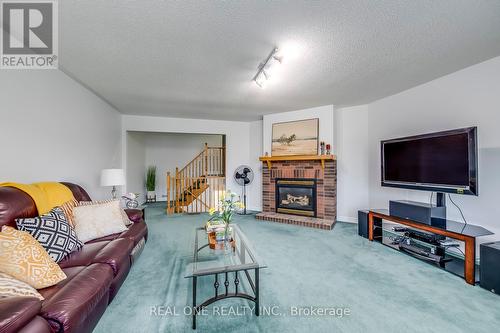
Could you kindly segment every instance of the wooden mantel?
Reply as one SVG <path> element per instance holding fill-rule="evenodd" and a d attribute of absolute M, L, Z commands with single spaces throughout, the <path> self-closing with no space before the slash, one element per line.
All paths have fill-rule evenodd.
<path fill-rule="evenodd" d="M 326 160 L 336 160 L 336 155 L 291 155 L 289 156 L 263 156 L 258 159 L 261 161 L 266 162 L 269 169 L 270 169 L 273 161 L 320 161 L 323 169 L 324 169 L 324 165 Z"/>

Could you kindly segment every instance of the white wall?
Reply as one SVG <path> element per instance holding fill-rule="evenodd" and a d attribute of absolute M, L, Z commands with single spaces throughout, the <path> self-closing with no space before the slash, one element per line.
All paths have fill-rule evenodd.
<path fill-rule="evenodd" d="M 69 181 L 82 185 L 92 197 L 98 199 L 110 196 L 110 189 L 99 187 L 99 177 L 101 169 L 106 168 L 120 167 L 121 162 L 120 131 L 120 114 L 98 97 L 62 72 L 57 70 L 3 70 L 0 74 L 0 140 L 1 144 L 0 173 L 0 182 L 11 181 L 28 183 L 40 181 Z"/>
<path fill-rule="evenodd" d="M 247 122 L 207 120 L 177 118 L 155 117 L 124 115 L 122 119 L 122 131 L 124 139 L 126 131 L 156 132 L 179 133 L 218 134 L 226 135 L 227 167 L 227 176 L 228 174 L 227 188 L 240 193 L 240 186 L 233 179 L 232 175 L 234 171 L 240 164 L 251 164 L 250 151 L 250 127 L 251 123 Z M 253 196 L 257 194 L 253 191 L 249 193 L 249 202 L 257 202 Z M 122 140 L 123 151 L 127 153 L 127 140 Z M 122 155 L 123 165 L 126 165 L 127 158 L 126 153 Z M 253 207 L 249 205 L 248 209 L 259 209 L 259 207 Z"/>
<path fill-rule="evenodd" d="M 398 94 L 377 101 L 368 105 L 370 179 L 370 208 L 387 207 L 390 199 L 407 199 L 421 201 L 429 201 L 429 192 L 383 188 L 380 184 L 380 140 L 410 135 L 478 125 L 479 167 L 479 197 L 454 195 L 454 199 L 462 208 L 469 223 L 479 224 L 500 235 L 500 208 L 498 191 L 500 184 L 500 56 Z M 448 201 L 448 216 L 452 219 L 460 220 L 460 216 L 456 209 Z M 498 240 L 498 235 L 490 238 Z"/>
<path fill-rule="evenodd" d="M 333 105 L 328 105 L 319 107 L 287 112 L 264 115 L 263 120 L 263 151 L 268 152 L 271 156 L 272 138 L 272 125 L 275 123 L 315 118 L 319 118 L 319 141 L 323 141 L 326 143 L 334 144 L 334 109 Z M 335 147 L 333 144 L 332 149 L 335 153 Z"/>
<path fill-rule="evenodd" d="M 164 176 L 168 170 L 174 175 L 176 167 L 182 168 L 188 163 L 204 149 L 204 144 L 208 143 L 209 146 L 218 147 L 222 147 L 222 135 L 199 134 L 177 133 L 148 133 L 144 135 L 144 142 L 146 154 L 145 159 L 146 167 L 154 164 L 157 168 L 157 186 L 156 190 L 157 200 L 162 201 L 166 201 L 166 178 Z"/>
<path fill-rule="evenodd" d="M 263 121 L 255 121 L 250 123 L 250 130 L 249 153 L 250 153 L 249 160 L 249 165 L 254 171 L 254 181 L 247 187 L 247 191 L 250 195 L 248 199 L 247 205 L 250 209 L 260 211 L 262 210 L 262 163 L 259 159 L 259 157 L 263 156 L 262 144 L 263 134 Z"/>
<path fill-rule="evenodd" d="M 368 122 L 368 105 L 342 108 L 335 110 L 335 152 L 337 156 L 337 220 L 345 222 L 357 223 L 357 211 L 361 209 L 365 209 L 369 208 L 369 175 Z"/>
<path fill-rule="evenodd" d="M 141 132 L 126 132 L 126 150 L 127 148 L 126 156 L 128 156 L 126 163 L 126 187 L 128 192 L 139 193 L 140 195 L 140 202 L 145 201 L 145 185 L 146 163 L 146 150 L 144 134 Z"/>

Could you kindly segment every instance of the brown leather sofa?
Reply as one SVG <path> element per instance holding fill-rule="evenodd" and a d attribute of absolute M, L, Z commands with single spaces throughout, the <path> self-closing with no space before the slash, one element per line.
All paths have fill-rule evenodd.
<path fill-rule="evenodd" d="M 81 250 L 72 253 L 59 264 L 68 277 L 58 284 L 50 287 L 38 290 L 44 297 L 44 301 L 28 297 L 15 297 L 0 299 L 0 333 L 13 332 L 31 333 L 58 332 L 91 332 L 125 280 L 133 263 L 140 254 L 147 240 L 148 230 L 141 210 L 126 210 L 128 216 L 134 222 L 125 232 L 93 240 L 85 244 Z M 38 215 L 36 207 L 31 197 L 16 188 L 8 187 L 0 187 L 0 226 L 7 225 L 15 227 L 15 219 L 22 217 L 33 217 Z M 76 200 L 81 201 L 90 201 L 90 197 L 82 187 L 69 183 L 63 183 L 71 190 Z"/>

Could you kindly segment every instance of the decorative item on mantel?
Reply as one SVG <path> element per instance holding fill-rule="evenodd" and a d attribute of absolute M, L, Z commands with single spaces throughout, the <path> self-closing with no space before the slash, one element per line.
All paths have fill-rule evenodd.
<path fill-rule="evenodd" d="M 326 155 L 330 155 L 331 153 L 331 146 L 330 144 L 326 144 Z"/>
<path fill-rule="evenodd" d="M 214 207 L 210 208 L 209 213 L 212 217 L 207 223 L 206 227 L 209 243 L 209 247 L 212 249 L 222 249 L 227 250 L 230 248 L 229 243 L 234 250 L 234 241 L 232 235 L 232 227 L 230 226 L 234 212 L 239 209 L 245 208 L 243 204 L 237 197 L 237 194 L 228 190 L 220 200 L 218 210 Z"/>
<path fill-rule="evenodd" d="M 146 201 L 147 203 L 156 202 L 156 191 L 155 193 L 156 185 L 156 166 L 149 166 L 147 170 L 146 177 L 146 191 L 147 189 Z"/>
<path fill-rule="evenodd" d="M 320 155 L 325 155 L 325 143 L 326 142 L 322 141 L 320 143 Z"/>

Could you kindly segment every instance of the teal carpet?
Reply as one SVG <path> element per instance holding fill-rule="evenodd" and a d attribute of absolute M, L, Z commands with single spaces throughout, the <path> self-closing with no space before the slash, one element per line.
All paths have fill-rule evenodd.
<path fill-rule="evenodd" d="M 248 312 L 253 303 L 236 299 L 222 301 L 214 304 L 223 315 L 213 315 L 214 308 L 208 308 L 210 314 L 198 317 L 198 332 L 470 332 L 498 332 L 500 325 L 500 297 L 477 287 L 468 286 L 462 279 L 378 244 L 372 243 L 358 236 L 356 225 L 338 222 L 332 232 L 254 220 L 253 216 L 237 216 L 235 221 L 251 240 L 258 253 L 269 267 L 261 271 L 261 304 L 275 313 L 256 317 Z M 162 208 L 148 208 L 146 213 L 150 240 L 115 299 L 99 322 L 94 332 L 191 332 L 191 317 L 183 313 L 191 301 L 191 280 L 184 279 L 185 267 L 192 257 L 194 227 L 203 225 L 205 215 L 187 215 L 165 216 Z M 331 315 L 294 316 L 293 309 L 310 307 L 348 309 L 351 314 L 340 317 Z M 213 280 L 200 282 L 198 289 L 211 292 Z"/>

